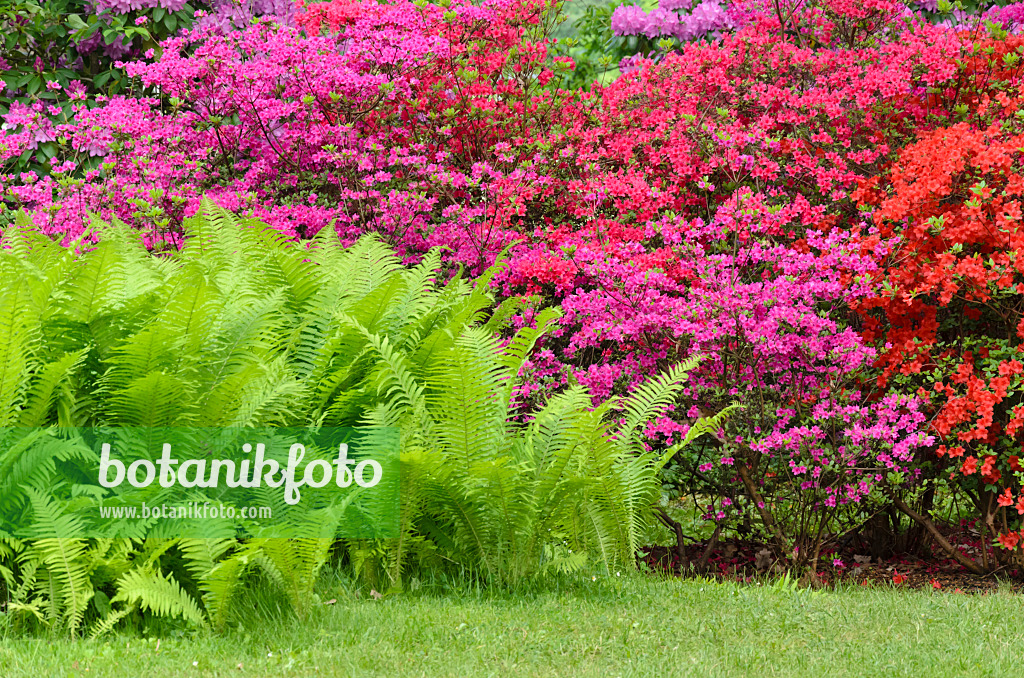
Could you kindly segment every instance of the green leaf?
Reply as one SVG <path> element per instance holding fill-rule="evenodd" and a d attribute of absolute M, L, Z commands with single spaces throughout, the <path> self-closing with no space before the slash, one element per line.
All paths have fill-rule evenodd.
<path fill-rule="evenodd" d="M 75 30 L 80 30 L 88 27 L 88 25 L 79 14 L 69 14 L 64 19 L 68 27 L 69 27 Z"/>

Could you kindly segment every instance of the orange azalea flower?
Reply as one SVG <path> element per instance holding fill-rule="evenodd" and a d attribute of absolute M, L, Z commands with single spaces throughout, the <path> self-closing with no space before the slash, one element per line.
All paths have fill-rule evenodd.
<path fill-rule="evenodd" d="M 1001 376 L 1009 376 L 1019 374 L 1024 370 L 1024 366 L 1019 362 L 1015 360 L 1012 360 L 1008 362 L 1004 361 L 999 366 L 998 371 Z"/>

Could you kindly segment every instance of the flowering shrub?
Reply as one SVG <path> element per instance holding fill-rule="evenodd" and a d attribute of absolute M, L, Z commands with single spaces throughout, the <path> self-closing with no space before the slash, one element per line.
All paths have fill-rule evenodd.
<path fill-rule="evenodd" d="M 710 518 L 747 520 L 757 511 L 765 525 L 781 524 L 770 512 L 823 516 L 861 501 L 885 474 L 909 470 L 915 448 L 932 442 L 921 428 L 924 418 L 913 398 L 869 403 L 859 396 L 856 382 L 875 355 L 851 327 L 844 310 L 850 301 L 873 293 L 864 276 L 876 272 L 875 259 L 888 245 L 879 238 L 878 251 L 862 255 L 848 245 L 852 231 L 862 228 L 858 212 L 846 197 L 861 173 L 885 161 L 903 132 L 880 111 L 921 82 L 940 83 L 954 72 L 945 59 L 922 69 L 922 52 L 957 49 L 946 33 L 929 27 L 899 43 L 853 53 L 813 52 L 749 31 L 710 45 L 695 45 L 623 77 L 582 104 L 553 155 L 572 157 L 572 178 L 553 161 L 550 174 L 565 181 L 548 197 L 549 213 L 564 215 L 562 224 L 540 232 L 513 262 L 507 292 L 539 293 L 559 301 L 565 312 L 563 338 L 535 360 L 537 386 L 556 379 L 570 364 L 578 379 L 603 396 L 626 392 L 652 371 L 695 350 L 709 355 L 676 419 L 651 430 L 670 439 L 685 429 L 687 416 L 718 411 L 732 401 L 744 405 L 713 446 L 697 447 L 683 463 L 683 485 L 718 498 L 708 512 Z M 818 546 L 778 537 L 778 551 L 806 565 Z M 794 93 L 793 82 L 811 83 Z"/>
<path fill-rule="evenodd" d="M 611 28 L 616 35 L 643 35 L 648 38 L 673 37 L 680 41 L 687 41 L 708 34 L 715 36 L 721 31 L 735 27 L 735 22 L 725 7 L 715 0 L 703 0 L 697 5 L 691 0 L 659 0 L 658 6 L 649 12 L 636 5 L 623 5 L 617 8 L 611 18 Z"/>
<path fill-rule="evenodd" d="M 408 253 L 422 252 L 434 244 L 451 246 L 456 260 L 483 267 L 510 241 L 504 229 L 517 209 L 506 192 L 538 181 L 529 164 L 533 146 L 554 107 L 554 94 L 543 87 L 559 68 L 563 73 L 572 64 L 548 59 L 545 42 L 529 40 L 541 19 L 543 3 L 503 2 L 481 7 L 466 3 L 449 10 L 406 3 L 362 3 L 357 17 L 344 6 L 316 7 L 300 20 L 306 32 L 267 21 L 223 35 L 208 25 L 163 43 L 160 60 L 126 67 L 150 92 L 159 87 L 163 99 L 120 97 L 88 112 L 78 104 L 76 121 L 53 130 L 68 151 L 47 177 L 19 177 L 6 192 L 12 206 L 32 206 L 42 227 L 50 233 L 78 234 L 86 227 L 89 211 L 120 218 L 148 231 L 151 244 L 171 237 L 183 216 L 194 212 L 204 192 L 224 206 L 262 217 L 288 234 L 309 236 L 331 221 L 348 238 L 375 229 Z M 29 146 L 41 131 L 36 119 L 27 114 L 11 121 L 17 126 L 2 139 L 8 157 Z M 89 170 L 86 160 L 101 156 L 102 166 Z M 496 177 L 502 177 L 504 188 L 491 190 Z"/>
<path fill-rule="evenodd" d="M 880 236 L 899 234 L 901 244 L 890 253 L 881 292 L 857 305 L 865 316 L 865 337 L 885 344 L 879 359 L 879 384 L 904 393 L 916 389 L 929 398 L 936 413 L 932 425 L 942 439 L 936 455 L 983 518 L 988 530 L 1019 564 L 1018 534 L 1024 509 L 1019 461 L 1024 413 L 1023 320 L 1021 305 L 1024 236 L 1019 225 L 1024 182 L 1021 175 L 1024 128 L 1020 122 L 1020 55 L 1024 50 L 1024 40 L 1010 39 L 980 50 L 962 66 L 978 85 L 959 105 L 964 121 L 921 134 L 918 141 L 904 150 L 890 172 L 864 181 L 859 194 L 881 228 Z"/>
<path fill-rule="evenodd" d="M 779 37 L 782 23 L 770 14 L 752 15 L 749 27 L 714 43 L 685 45 L 682 54 L 648 62 L 600 92 L 583 126 L 566 130 L 579 173 L 557 196 L 558 210 L 583 221 L 559 230 L 514 263 L 512 281 L 558 300 L 566 310 L 566 340 L 537 361 L 538 385 L 552 379 L 559 361 L 587 371 L 577 377 L 602 394 L 627 391 L 656 366 L 695 349 L 712 355 L 694 386 L 691 416 L 739 401 L 746 409 L 722 430 L 713 451 L 698 450 L 683 462 L 682 485 L 699 495 L 719 498 L 708 506 L 707 518 L 747 520 L 755 509 L 781 554 L 792 548 L 794 563 L 815 562 L 821 545 L 807 527 L 819 519 L 818 536 L 833 517 L 857 520 L 857 511 L 829 513 L 833 507 L 860 503 L 880 481 L 889 493 L 917 480 L 941 429 L 925 430 L 932 409 L 913 388 L 894 388 L 886 397 L 861 392 L 877 334 L 858 336 L 847 310 L 881 294 L 877 261 L 900 261 L 895 275 L 913 275 L 903 260 L 900 229 L 864 224 L 849 194 L 864 177 L 878 175 L 902 145 L 976 111 L 1017 72 L 1016 39 L 996 30 L 994 39 L 975 44 L 980 32 L 917 23 L 900 30 L 901 4 L 850 8 L 831 4 L 805 23 L 810 43 L 829 47 L 810 51 Z M 651 431 L 671 438 L 682 416 Z M 931 158 L 924 150 L 910 175 L 918 177 Z M 846 239 L 861 243 L 860 257 L 850 255 Z M 1016 109 L 989 114 L 1003 123 Z M 984 408 L 987 400 L 974 393 L 965 398 Z M 902 336 L 913 341 L 918 329 L 910 326 Z M 1000 507 L 1017 496 L 1006 489 Z M 908 321 L 904 307 L 891 313 Z M 898 328 L 892 316 L 882 325 Z"/>
<path fill-rule="evenodd" d="M 202 24 L 221 30 L 243 26 L 255 16 L 272 14 L 284 22 L 296 12 L 292 0 L 218 0 L 188 3 L 184 0 L 61 0 L 57 2 L 18 0 L 0 6 L 0 30 L 6 38 L 0 61 L 0 118 L 6 128 L 17 125 L 28 115 L 35 130 L 32 141 L 23 148 L 15 164 L 20 172 L 30 169 L 45 174 L 51 161 L 61 155 L 55 128 L 73 118 L 76 111 L 83 106 L 92 107 L 103 101 L 103 97 L 132 91 L 124 70 L 117 65 L 119 60 L 138 60 L 160 49 L 159 42 L 190 26 L 198 15 Z M 65 91 L 91 95 L 86 98 L 69 99 L 61 94 Z"/>
<path fill-rule="evenodd" d="M 898 0 L 870 0 L 856 4 L 845 0 L 783 1 L 748 0 L 723 4 L 716 0 L 659 0 L 658 6 L 649 12 L 636 5 L 625 5 L 616 9 L 611 22 L 612 30 L 619 35 L 643 35 L 649 38 L 666 37 L 675 39 L 681 43 L 701 38 L 707 39 L 718 38 L 725 31 L 750 24 L 788 33 L 799 46 L 841 44 L 847 47 L 854 47 L 867 36 L 887 30 L 899 30 L 898 20 L 914 16 L 906 4 Z"/>

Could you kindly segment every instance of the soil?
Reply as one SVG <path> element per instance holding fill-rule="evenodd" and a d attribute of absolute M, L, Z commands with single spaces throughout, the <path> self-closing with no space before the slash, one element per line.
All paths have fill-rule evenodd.
<path fill-rule="evenodd" d="M 862 544 L 834 548 L 822 555 L 817 575 L 824 586 L 840 583 L 913 589 L 934 589 L 954 593 L 989 593 L 997 590 L 1019 592 L 1024 591 L 1024 572 L 1002 570 L 983 576 L 972 574 L 936 547 L 924 548 L 932 554 L 924 558 L 908 553 L 892 553 L 885 557 L 870 557 Z M 707 547 L 707 540 L 688 544 L 687 554 L 692 566 L 682 572 L 673 547 L 653 546 L 643 549 L 641 559 L 653 572 L 670 572 L 679 576 L 709 576 L 725 580 L 748 582 L 773 577 L 782 571 L 767 544 L 743 540 L 720 540 L 711 552 L 704 572 L 697 570 L 696 565 Z M 981 563 L 981 540 L 971 525 L 963 524 L 957 527 L 943 529 L 944 537 L 970 557 Z"/>

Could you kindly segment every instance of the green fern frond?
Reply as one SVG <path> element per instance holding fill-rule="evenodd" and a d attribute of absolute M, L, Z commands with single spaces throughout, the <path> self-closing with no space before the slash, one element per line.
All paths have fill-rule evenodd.
<path fill-rule="evenodd" d="M 70 379 L 74 372 L 82 363 L 89 349 L 82 349 L 77 351 L 65 354 L 54 361 L 44 365 L 32 379 L 18 421 L 18 426 L 31 427 L 41 427 L 51 420 L 50 411 L 57 396 L 59 387 Z"/>
<path fill-rule="evenodd" d="M 626 414 L 620 433 L 627 438 L 636 434 L 642 426 L 662 415 L 673 402 L 681 390 L 688 375 L 702 360 L 702 356 L 694 356 L 669 368 L 669 370 L 637 386 L 629 397 L 621 402 Z"/>
<path fill-rule="evenodd" d="M 118 609 L 112 609 L 107 615 L 93 623 L 90 627 L 86 635 L 90 640 L 94 640 L 111 632 L 118 623 L 130 614 L 135 611 L 136 605 L 127 605 Z"/>
<path fill-rule="evenodd" d="M 12 284 L 0 297 L 0 427 L 9 426 L 16 421 L 23 403 L 25 389 L 31 364 L 31 345 L 38 322 L 29 312 L 27 282 L 23 280 L 8 281 L 0 280 L 6 284 Z"/>
<path fill-rule="evenodd" d="M 195 400 L 191 384 L 172 374 L 156 371 L 129 382 L 124 388 L 111 393 L 105 413 L 108 423 L 126 426 L 149 428 L 189 425 L 194 418 L 193 409 Z"/>
<path fill-rule="evenodd" d="M 60 513 L 60 508 L 41 492 L 29 487 L 26 491 L 35 516 L 31 527 L 36 534 L 59 536 L 40 538 L 32 542 L 31 548 L 22 554 L 21 560 L 32 559 L 44 567 L 47 575 L 47 595 L 51 609 L 51 619 L 60 620 L 61 626 L 74 636 L 81 624 L 87 607 L 95 592 L 93 588 L 84 562 L 88 545 L 85 539 L 61 536 L 83 533 L 82 525 L 77 516 Z"/>
<path fill-rule="evenodd" d="M 500 361 L 501 350 L 497 338 L 478 328 L 467 328 L 455 341 L 453 346 L 441 356 L 436 366 L 431 372 L 426 401 L 430 407 L 432 419 L 436 422 L 434 434 L 449 452 L 465 466 L 494 457 L 505 433 L 505 423 L 508 413 L 508 401 L 502 398 L 507 382 L 513 377 Z"/>
<path fill-rule="evenodd" d="M 203 601 L 209 615 L 210 622 L 214 629 L 220 631 L 226 627 L 231 617 L 232 603 L 244 576 L 251 565 L 254 552 L 258 549 L 258 545 L 251 544 L 233 553 L 228 557 L 216 563 L 210 571 L 201 578 L 200 587 L 203 593 Z"/>
<path fill-rule="evenodd" d="M 507 401 L 511 396 L 518 377 L 531 352 L 540 338 L 554 327 L 561 316 L 561 310 L 557 308 L 546 308 L 535 319 L 535 327 L 526 327 L 519 330 L 503 349 L 501 358 L 510 376 L 503 391 L 503 398 Z"/>
<path fill-rule="evenodd" d="M 195 600 L 185 592 L 177 581 L 169 573 L 165 576 L 140 568 L 135 568 L 125 573 L 117 582 L 117 595 L 112 599 L 112 603 L 124 601 L 131 605 L 138 605 L 141 609 L 150 611 L 157 615 L 175 618 L 180 617 L 186 621 L 201 627 L 206 626 L 207 622 L 205 615 Z"/>
<path fill-rule="evenodd" d="M 92 323 L 105 311 L 110 299 L 116 295 L 125 282 L 125 273 L 120 252 L 114 241 L 101 241 L 78 259 L 71 275 L 58 288 L 62 301 L 61 305 L 65 315 L 74 321 L 85 324 Z"/>

